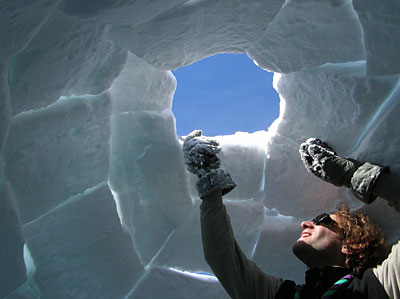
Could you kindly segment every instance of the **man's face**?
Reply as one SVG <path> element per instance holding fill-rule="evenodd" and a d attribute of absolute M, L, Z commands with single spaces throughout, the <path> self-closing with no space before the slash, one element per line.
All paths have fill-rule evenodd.
<path fill-rule="evenodd" d="M 310 268 L 329 266 L 344 266 L 344 255 L 342 254 L 343 246 L 343 242 L 341 236 L 341 230 L 335 221 L 337 216 L 332 214 L 326 214 L 318 219 L 309 221 L 305 221 L 301 223 L 302 232 L 299 238 L 293 247 L 293 253 Z"/>

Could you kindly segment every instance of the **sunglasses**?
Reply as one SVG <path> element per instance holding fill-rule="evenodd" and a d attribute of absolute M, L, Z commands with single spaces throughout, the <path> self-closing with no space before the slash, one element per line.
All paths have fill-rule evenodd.
<path fill-rule="evenodd" d="M 324 213 L 317 216 L 311 220 L 315 225 L 319 225 L 323 224 L 328 225 L 337 225 L 338 227 L 338 223 L 332 219 L 328 213 Z"/>

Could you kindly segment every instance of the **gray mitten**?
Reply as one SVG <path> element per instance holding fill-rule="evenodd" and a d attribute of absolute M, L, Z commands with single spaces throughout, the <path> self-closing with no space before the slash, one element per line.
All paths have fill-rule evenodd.
<path fill-rule="evenodd" d="M 198 192 L 200 198 L 203 198 L 208 195 L 220 189 L 223 196 L 228 193 L 236 187 L 236 183 L 232 179 L 230 175 L 226 170 L 222 168 L 217 168 L 219 169 L 214 169 L 206 173 L 206 175 L 202 177 L 197 181 L 196 188 Z"/>
<path fill-rule="evenodd" d="M 388 171 L 388 168 L 382 167 L 377 165 L 373 165 L 368 162 L 364 164 L 352 159 L 345 159 L 338 156 L 334 150 L 327 144 L 316 138 L 310 138 L 306 140 L 306 142 L 301 144 L 299 150 L 303 163 L 307 170 L 323 180 L 335 185 L 336 186 L 345 186 L 351 189 L 358 198 L 364 202 L 370 203 L 376 198 L 371 192 L 377 179 L 382 172 Z"/>
<path fill-rule="evenodd" d="M 222 190 L 222 195 L 224 195 L 231 191 L 236 185 L 227 171 L 220 166 L 221 162 L 217 155 L 221 150 L 218 142 L 214 139 L 202 136 L 202 131 L 198 130 L 195 130 L 188 135 L 184 140 L 183 149 L 184 157 L 187 168 L 189 172 L 196 174 L 199 179 L 196 186 L 200 199 L 218 190 Z"/>
<path fill-rule="evenodd" d="M 299 150 L 303 163 L 308 171 L 314 174 L 318 177 L 336 186 L 342 186 L 351 187 L 350 182 L 354 173 L 361 164 L 359 162 L 352 160 L 344 159 L 338 156 L 334 150 L 327 144 L 316 138 L 310 138 L 306 140 L 306 142 L 301 144 Z"/>
<path fill-rule="evenodd" d="M 212 169 L 216 169 L 220 167 L 220 159 L 216 156 L 221 150 L 218 141 L 208 137 L 202 136 L 202 130 L 195 130 L 188 135 L 184 140 L 183 149 L 184 157 L 185 161 L 188 171 L 199 176 L 204 176 L 206 172 Z"/>

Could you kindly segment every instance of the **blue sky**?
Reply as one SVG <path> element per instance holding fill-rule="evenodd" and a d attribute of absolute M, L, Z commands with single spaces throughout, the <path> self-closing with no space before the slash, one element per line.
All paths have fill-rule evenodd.
<path fill-rule="evenodd" d="M 194 129 L 202 129 L 204 135 L 212 136 L 233 134 L 237 131 L 253 132 L 260 130 L 266 130 L 273 121 L 279 116 L 279 98 L 272 86 L 273 73 L 266 72 L 256 66 L 246 54 L 218 54 L 188 66 L 172 71 L 178 83 L 174 97 L 172 110 L 176 118 L 178 136 L 186 135 Z"/>

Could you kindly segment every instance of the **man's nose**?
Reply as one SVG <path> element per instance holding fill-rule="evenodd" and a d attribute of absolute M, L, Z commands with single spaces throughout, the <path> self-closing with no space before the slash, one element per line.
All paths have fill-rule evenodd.
<path fill-rule="evenodd" d="M 301 226 L 302 230 L 303 230 L 307 228 L 314 228 L 315 224 L 311 221 L 303 221 L 302 223 L 301 221 Z"/>

